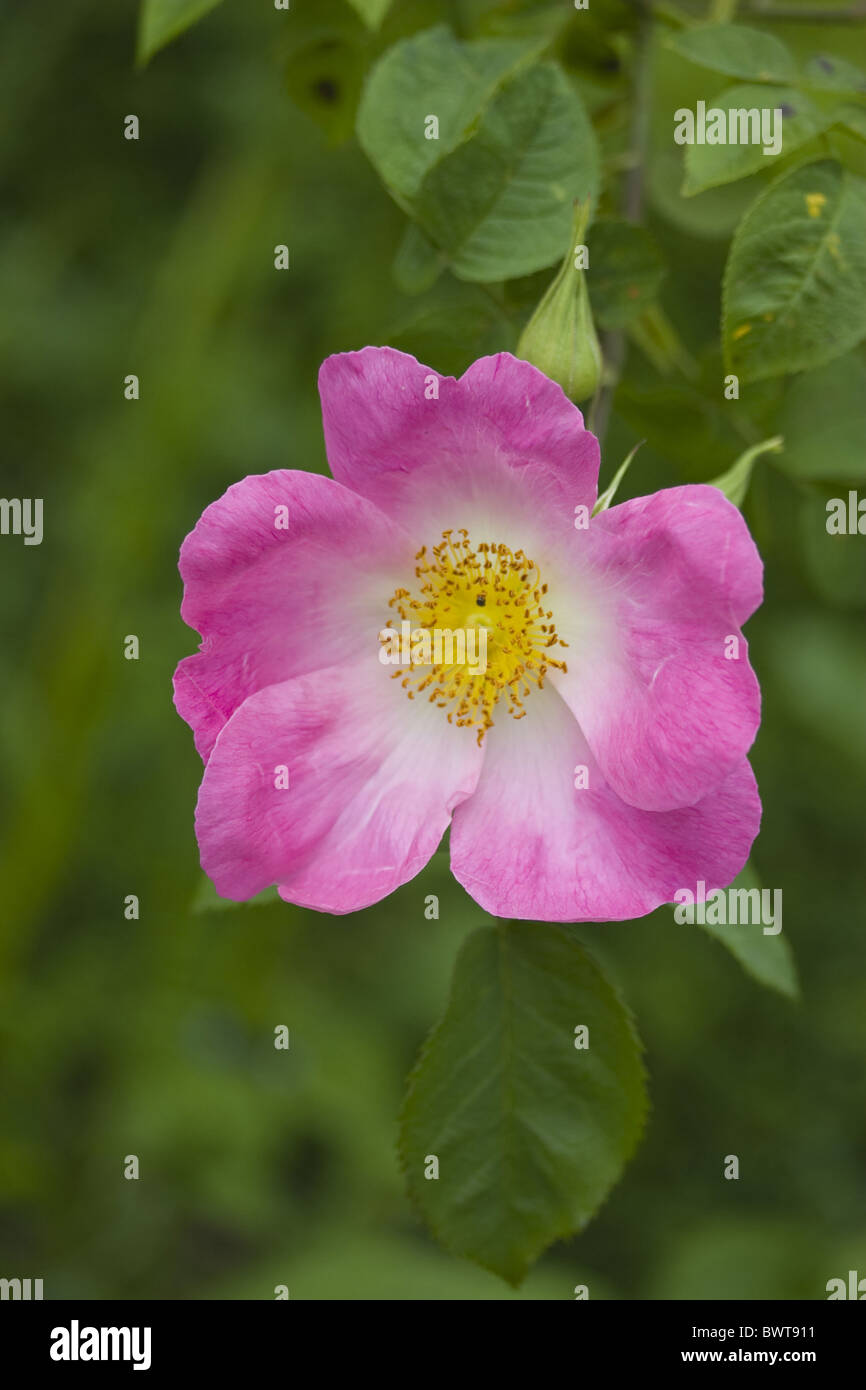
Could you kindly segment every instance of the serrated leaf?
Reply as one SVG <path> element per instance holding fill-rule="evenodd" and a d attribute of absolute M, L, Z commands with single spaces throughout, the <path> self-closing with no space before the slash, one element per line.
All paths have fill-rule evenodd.
<path fill-rule="evenodd" d="M 594 133 L 579 96 L 556 65 L 543 62 L 516 76 L 495 95 L 472 137 L 433 168 L 426 177 L 416 202 L 416 216 L 429 237 L 448 254 L 452 270 L 460 278 L 487 283 L 530 274 L 558 260 L 569 235 L 573 203 L 595 195 L 598 181 L 598 158 Z"/>
<path fill-rule="evenodd" d="M 400 1150 L 410 1192 L 438 1239 L 448 1248 L 470 1258 L 516 1285 L 534 1260 L 551 1242 L 580 1230 L 602 1203 L 638 1142 L 647 1109 L 639 1042 L 627 1007 L 567 926 L 503 921 L 474 933 L 464 944 L 456 964 L 451 997 L 445 1015 L 429 1039 L 413 1076 L 402 1116 Z M 588 1048 L 575 1047 L 575 1030 L 582 1024 L 588 1029 Z M 430 1155 L 438 1158 L 438 1180 L 423 1176 Z"/>
<path fill-rule="evenodd" d="M 602 219 L 593 225 L 589 240 L 590 255 L 588 281 L 595 319 L 603 328 L 619 329 L 630 323 L 655 299 L 665 274 L 665 265 L 660 252 L 650 233 L 638 225 L 620 219 Z"/>
<path fill-rule="evenodd" d="M 391 5 L 393 0 L 348 0 L 348 2 L 369 28 L 374 30 L 378 29 Z"/>
<path fill-rule="evenodd" d="M 766 155 L 764 143 L 690 144 L 685 149 L 685 177 L 682 191 L 684 196 L 693 196 L 711 188 L 739 180 L 753 174 L 771 170 L 774 158 L 790 155 L 824 131 L 832 122 L 831 114 L 820 111 L 805 94 L 792 87 L 775 87 L 769 94 L 766 88 L 742 85 L 727 90 L 707 105 L 707 115 L 711 109 L 758 113 L 757 124 L 761 122 L 761 110 L 782 111 L 779 119 L 781 146 L 776 155 Z M 766 135 L 772 140 L 777 123 L 773 115 Z"/>
<path fill-rule="evenodd" d="M 667 46 L 699 66 L 754 82 L 792 82 L 797 76 L 796 63 L 792 54 L 780 40 L 762 31 L 740 25 L 718 24 L 685 29 L 667 39 Z"/>
<path fill-rule="evenodd" d="M 862 236 L 866 215 L 866 181 L 829 159 L 797 168 L 773 183 L 748 211 L 733 238 L 725 272 L 723 316 L 723 345 L 728 368 L 742 380 L 751 381 L 816 367 L 851 349 L 866 333 L 866 239 Z"/>
<path fill-rule="evenodd" d="M 153 55 L 220 4 L 222 0 L 142 0 L 140 12 L 137 45 L 137 61 L 141 64 L 148 62 Z"/>
<path fill-rule="evenodd" d="M 781 931 L 765 935 L 764 926 L 768 924 L 754 920 L 762 914 L 761 882 L 753 865 L 749 862 L 726 891 L 726 902 L 731 903 L 730 893 L 737 892 L 736 907 L 738 922 L 725 924 L 698 922 L 702 929 L 726 946 L 739 962 L 746 972 L 763 985 L 774 989 L 792 999 L 799 998 L 799 988 L 794 960 L 789 943 L 784 936 L 784 922 Z M 781 893 L 778 899 L 771 895 L 767 900 L 771 914 L 775 915 L 775 904 L 781 902 Z M 692 908 L 692 915 L 697 922 L 697 912 Z"/>
<path fill-rule="evenodd" d="M 369 74 L 358 112 L 357 133 L 360 144 L 388 189 L 403 206 L 417 195 L 426 174 L 464 139 L 502 82 L 541 48 L 538 42 L 519 40 L 489 40 L 460 43 L 445 26 L 438 26 L 397 43 L 386 52 Z M 427 116 L 435 116 L 438 122 L 438 139 L 425 137 Z"/>
<path fill-rule="evenodd" d="M 598 154 L 595 136 L 579 95 L 554 63 L 527 66 L 545 45 L 543 39 L 458 41 L 442 26 L 395 44 L 372 70 L 363 94 L 357 120 L 358 139 L 391 194 L 445 256 L 458 278 L 487 282 L 530 274 L 557 261 L 567 239 L 573 201 L 595 194 L 598 181 Z"/>
<path fill-rule="evenodd" d="M 767 452 L 778 453 L 782 451 L 784 439 L 777 436 L 755 445 L 744 451 L 731 467 L 723 474 L 712 480 L 711 485 L 717 487 L 736 507 L 741 507 L 747 494 L 754 465 L 758 458 Z"/>

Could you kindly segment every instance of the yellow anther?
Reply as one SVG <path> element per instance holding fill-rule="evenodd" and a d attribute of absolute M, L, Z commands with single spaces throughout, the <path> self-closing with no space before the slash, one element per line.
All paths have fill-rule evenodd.
<path fill-rule="evenodd" d="M 521 549 L 515 552 L 501 542 L 486 541 L 473 548 L 466 528 L 446 530 L 429 556 L 425 545 L 417 554 L 418 597 L 399 587 L 388 602 L 404 622 L 412 623 L 412 631 L 483 631 L 486 638 L 486 665 L 483 670 L 470 660 L 414 667 L 407 678 L 401 670 L 394 671 L 410 698 L 432 686 L 429 701 L 448 711 L 447 721 L 461 727 L 476 727 L 479 746 L 493 723 L 493 709 L 501 699 L 507 712 L 516 720 L 526 716 L 523 700 L 535 688 L 542 688 L 550 667 L 566 672 L 566 664 L 549 654 L 550 647 L 567 645 L 558 638 L 551 610 L 542 602 L 549 586 L 541 581 L 538 568 Z"/>

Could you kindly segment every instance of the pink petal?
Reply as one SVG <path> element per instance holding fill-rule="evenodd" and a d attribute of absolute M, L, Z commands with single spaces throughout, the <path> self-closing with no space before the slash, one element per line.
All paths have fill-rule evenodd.
<path fill-rule="evenodd" d="M 558 621 L 569 643 L 567 675 L 551 677 L 578 720 L 606 781 L 625 801 L 644 810 L 663 811 L 694 804 L 738 768 L 753 741 L 760 721 L 760 693 L 740 627 L 762 600 L 762 564 L 740 512 L 715 487 L 690 484 L 626 502 L 594 517 L 588 532 L 575 532 L 575 593 L 592 592 L 582 620 Z M 726 658 L 726 645 L 731 637 L 739 642 L 737 659 Z"/>
<path fill-rule="evenodd" d="M 333 476 L 409 526 L 415 536 L 420 521 L 425 525 L 424 543 L 448 526 L 468 526 L 476 540 L 493 538 L 500 509 L 522 516 L 529 527 L 535 513 L 549 514 L 550 524 L 567 536 L 578 503 L 593 508 L 596 496 L 599 460 L 598 441 L 584 427 L 583 416 L 557 385 L 532 366 L 505 353 L 477 360 L 459 380 L 440 376 L 411 357 L 389 348 L 369 348 L 328 358 L 320 370 L 319 383 L 328 456 Z M 430 381 L 438 385 L 438 400 L 425 395 Z M 510 545 L 509 535 L 494 535 Z"/>
<path fill-rule="evenodd" d="M 557 921 L 626 920 L 644 915 L 674 897 L 675 890 L 706 882 L 707 891 L 728 885 L 744 865 L 759 826 L 761 807 L 751 767 L 743 759 L 714 792 L 692 807 L 659 813 L 641 811 L 624 803 L 605 782 L 571 713 L 551 688 L 529 696 L 524 720 L 500 719 L 486 737 L 483 770 L 475 794 L 455 811 L 451 832 L 451 859 L 454 875 L 485 910 L 497 916 Z M 588 770 L 588 788 L 575 789 L 575 769 L 582 766 Z"/>
<path fill-rule="evenodd" d="M 413 574 L 417 546 L 369 502 L 328 478 L 299 471 L 279 470 L 240 481 L 207 509 L 181 548 L 180 570 L 186 587 L 181 616 L 204 637 L 200 652 L 181 661 L 175 674 L 175 702 L 181 716 L 192 726 L 199 753 L 206 761 L 222 725 L 250 694 L 271 684 L 377 650 L 377 634 L 389 616 L 388 601 L 397 585 Z M 289 507 L 289 530 L 277 529 L 275 507 Z"/>
<path fill-rule="evenodd" d="M 286 900 L 331 913 L 353 912 L 376 902 L 416 875 L 435 851 L 454 809 L 476 786 L 483 755 L 473 730 L 449 726 L 443 711 L 422 698 L 411 701 L 375 655 L 367 662 L 336 666 L 272 686 L 249 697 L 221 731 L 206 768 L 198 800 L 196 825 L 202 865 L 221 896 L 242 901 L 275 882 Z M 276 768 L 288 767 L 289 789 L 278 789 Z"/>

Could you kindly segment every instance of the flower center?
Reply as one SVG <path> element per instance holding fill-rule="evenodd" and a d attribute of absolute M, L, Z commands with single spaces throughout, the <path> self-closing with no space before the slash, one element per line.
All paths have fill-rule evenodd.
<path fill-rule="evenodd" d="M 478 746 L 493 723 L 493 707 L 502 699 L 507 713 L 520 720 L 526 713 L 523 702 L 535 687 L 541 689 L 550 666 L 566 672 L 566 665 L 551 650 L 569 645 L 558 637 L 546 599 L 548 585 L 542 582 L 538 567 L 520 550 L 513 552 L 503 543 L 483 542 L 474 548 L 465 529 L 446 531 L 429 556 L 425 545 L 418 554 L 415 575 L 420 582 L 417 595 L 399 587 L 389 601 L 405 624 L 412 623 L 413 667 L 409 674 L 394 672 L 411 700 L 423 692 L 447 712 L 448 721 L 460 727 L 478 727 Z M 430 642 L 436 634 L 463 634 L 456 661 L 451 641 L 442 659 L 442 643 Z M 478 646 L 484 650 L 486 660 L 478 662 Z M 424 653 L 418 661 L 413 653 Z"/>

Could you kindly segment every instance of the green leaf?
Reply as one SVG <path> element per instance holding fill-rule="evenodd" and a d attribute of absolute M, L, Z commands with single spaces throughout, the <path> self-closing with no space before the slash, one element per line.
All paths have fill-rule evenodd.
<path fill-rule="evenodd" d="M 357 133 L 360 144 L 392 195 L 404 208 L 418 192 L 425 176 L 433 166 L 465 139 L 501 83 L 540 49 L 539 43 L 521 40 L 491 40 L 461 43 L 442 25 L 399 42 L 386 52 L 369 74 L 358 113 Z M 438 119 L 438 139 L 426 139 L 425 130 L 428 115 Z"/>
<path fill-rule="evenodd" d="M 582 1230 L 618 1179 L 641 1134 L 647 1106 L 639 1042 L 628 1009 L 567 926 L 521 922 L 502 922 L 476 932 L 465 942 L 456 964 L 451 997 L 444 1017 L 432 1033 L 413 1074 L 402 1117 L 400 1149 L 410 1192 L 436 1236 L 447 1248 L 472 1259 L 516 1285 L 550 1242 Z M 438 1160 L 438 1180 L 425 1180 L 425 1164 L 433 1154 Z M 588 1048 L 575 1047 L 575 1030 L 582 1024 L 588 1029 Z"/>
<path fill-rule="evenodd" d="M 394 260 L 392 271 L 395 283 L 404 293 L 412 295 L 424 292 L 434 284 L 443 268 L 442 256 L 415 223 L 409 223 Z"/>
<path fill-rule="evenodd" d="M 621 329 L 638 317 L 656 297 L 665 273 L 665 265 L 654 239 L 644 228 L 623 220 L 603 219 L 593 225 L 589 243 L 590 257 L 588 279 L 594 314 L 598 324 L 607 329 Z"/>
<path fill-rule="evenodd" d="M 574 201 L 594 196 L 598 181 L 598 158 L 594 133 L 579 96 L 556 65 L 544 62 L 520 74 L 497 94 L 472 137 L 431 170 L 426 178 L 417 201 L 417 218 L 433 241 L 447 252 L 453 272 L 460 278 L 487 283 L 530 274 L 558 260 L 568 239 Z"/>
<path fill-rule="evenodd" d="M 741 507 L 747 494 L 755 461 L 765 453 L 778 453 L 782 451 L 784 441 L 782 437 L 774 437 L 745 450 L 728 471 L 711 481 L 711 485 L 719 489 L 736 507 Z"/>
<path fill-rule="evenodd" d="M 708 104 L 708 109 L 754 111 L 782 109 L 780 155 L 787 156 L 815 138 L 832 123 L 831 114 L 820 111 L 808 97 L 794 88 L 779 87 L 772 90 L 770 103 L 766 88 L 744 85 L 729 89 Z M 693 196 L 709 188 L 736 181 L 752 174 L 771 171 L 774 155 L 765 155 L 763 142 L 762 143 L 689 144 L 685 152 L 685 177 L 682 191 L 685 196 Z M 775 119 L 768 134 L 772 135 Z"/>
<path fill-rule="evenodd" d="M 705 482 L 707 472 L 724 471 L 742 442 L 731 421 L 730 405 L 717 394 L 713 399 L 688 382 L 638 383 L 627 376 L 621 379 L 616 395 L 616 412 L 628 425 L 633 436 L 645 437 L 651 450 L 676 467 L 685 481 Z"/>
<path fill-rule="evenodd" d="M 866 96 L 866 74 L 854 65 L 834 55 L 815 55 L 807 61 L 804 69 L 803 84 L 815 90 L 840 93 L 857 96 Z"/>
<path fill-rule="evenodd" d="M 453 279 L 446 279 L 437 285 L 434 300 L 420 301 L 410 314 L 400 321 L 392 324 L 385 336 L 390 345 L 425 362 L 435 362 L 443 375 L 460 376 L 478 357 L 515 349 L 515 331 L 499 306 L 476 287 Z"/>
<path fill-rule="evenodd" d="M 860 348 L 800 376 L 788 384 L 779 421 L 787 441 L 782 469 L 790 476 L 806 480 L 849 481 L 856 484 L 866 481 L 866 357 Z"/>
<path fill-rule="evenodd" d="M 348 2 L 369 28 L 375 30 L 380 26 L 393 0 L 348 0 Z"/>
<path fill-rule="evenodd" d="M 543 41 L 491 40 L 460 42 L 440 26 L 394 45 L 373 69 L 364 91 L 356 123 L 359 141 L 394 199 L 418 222 L 428 239 L 445 254 L 458 278 L 487 282 L 529 274 L 558 260 L 567 241 L 573 201 L 595 194 L 598 181 L 598 151 L 593 131 L 579 96 L 556 65 L 549 63 L 525 67 L 543 46 Z M 438 122 L 438 138 L 426 138 L 425 129 L 435 133 L 432 117 Z"/>
<path fill-rule="evenodd" d="M 754 82 L 791 82 L 797 77 L 797 69 L 793 55 L 781 41 L 769 34 L 746 26 L 719 24 L 686 29 L 670 37 L 666 45 L 699 66 Z M 765 92 L 763 105 L 768 97 Z"/>
<path fill-rule="evenodd" d="M 185 31 L 219 4 L 222 0 L 143 0 L 140 12 L 137 45 L 137 63 L 146 64 L 154 54 Z"/>
<path fill-rule="evenodd" d="M 866 213 L 866 181 L 829 159 L 798 167 L 773 183 L 749 210 L 735 233 L 725 270 L 723 316 L 723 345 L 728 368 L 743 380 L 752 381 L 818 366 L 851 349 L 866 333 L 866 240 L 862 234 Z"/>
<path fill-rule="evenodd" d="M 765 934 L 762 922 L 750 920 L 761 914 L 753 909 L 758 900 L 754 899 L 745 907 L 746 899 L 738 899 L 737 917 L 748 916 L 750 921 L 724 925 L 701 923 L 702 929 L 726 946 L 747 972 L 760 983 L 794 999 L 800 997 L 795 964 L 789 943 L 784 936 L 784 928 L 776 934 Z M 761 891 L 762 886 L 754 866 L 749 862 L 729 887 L 727 895 L 734 891 L 752 893 Z M 775 900 L 770 897 L 771 911 Z"/>
<path fill-rule="evenodd" d="M 712 240 L 727 240 L 763 186 L 761 179 L 756 174 L 735 184 L 709 188 L 705 193 L 687 198 L 682 196 L 683 158 L 679 149 L 672 146 L 655 150 L 650 163 L 648 193 L 655 210 L 673 227 L 691 237 Z"/>
<path fill-rule="evenodd" d="M 860 139 L 866 141 L 866 108 L 852 103 L 845 103 L 833 111 L 831 115 L 831 124 L 835 127 L 839 127 Z"/>

